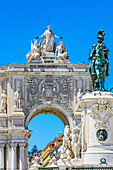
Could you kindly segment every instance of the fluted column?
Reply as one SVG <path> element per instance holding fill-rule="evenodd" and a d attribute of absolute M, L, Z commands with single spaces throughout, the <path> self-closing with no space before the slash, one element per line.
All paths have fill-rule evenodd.
<path fill-rule="evenodd" d="M 11 148 L 10 144 L 7 144 L 6 147 L 6 168 L 7 170 L 11 169 Z"/>
<path fill-rule="evenodd" d="M 28 168 L 28 146 L 30 145 L 26 144 L 24 151 L 24 164 L 25 170 L 29 169 Z"/>
<path fill-rule="evenodd" d="M 11 170 L 16 170 L 17 168 L 17 152 L 16 154 L 17 148 L 16 149 L 17 145 L 16 143 L 12 143 L 11 146 L 11 160 L 12 158 L 11 163 Z"/>
<path fill-rule="evenodd" d="M 3 168 L 4 170 L 4 147 L 5 145 L 4 144 L 0 144 L 0 168 Z"/>
<path fill-rule="evenodd" d="M 24 144 L 19 144 L 20 149 L 19 160 L 19 170 L 24 170 L 25 169 L 24 166 L 24 150 L 25 144 L 23 143 Z"/>

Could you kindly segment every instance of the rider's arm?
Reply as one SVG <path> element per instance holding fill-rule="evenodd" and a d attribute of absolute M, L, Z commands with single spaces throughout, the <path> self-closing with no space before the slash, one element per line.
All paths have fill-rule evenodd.
<path fill-rule="evenodd" d="M 95 54 L 95 44 L 92 48 L 92 51 L 89 57 L 89 59 L 92 59 L 94 54 Z"/>

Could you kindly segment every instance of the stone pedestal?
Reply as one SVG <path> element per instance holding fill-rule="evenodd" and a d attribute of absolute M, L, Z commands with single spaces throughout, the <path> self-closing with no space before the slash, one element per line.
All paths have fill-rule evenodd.
<path fill-rule="evenodd" d="M 82 108 L 82 153 L 83 165 L 94 166 L 92 165 L 98 166 L 102 166 L 104 165 L 109 166 L 113 166 L 113 94 L 108 92 L 101 92 L 97 91 L 97 92 L 88 93 L 82 96 L 82 99 L 80 100 L 78 105 Z"/>

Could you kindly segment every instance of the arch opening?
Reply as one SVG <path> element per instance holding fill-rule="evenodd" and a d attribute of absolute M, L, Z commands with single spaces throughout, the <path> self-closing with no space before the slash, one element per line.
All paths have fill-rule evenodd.
<path fill-rule="evenodd" d="M 33 140 L 33 135 L 35 136 L 34 139 L 37 135 L 37 142 L 38 140 L 42 141 L 42 142 L 40 146 L 38 146 L 38 142 L 36 143 L 39 150 L 42 149 L 43 150 L 46 146 L 47 145 L 48 147 L 48 143 L 55 140 L 55 139 L 59 137 L 59 134 L 62 134 L 63 136 L 64 131 L 64 127 L 65 125 L 69 125 L 71 127 L 73 126 L 72 121 L 72 117 L 69 112 L 60 106 L 58 105 L 44 105 L 44 104 L 40 106 L 35 106 L 29 110 L 28 114 L 26 115 L 25 124 L 26 129 L 33 130 L 33 132 L 29 140 L 29 147 L 29 151 L 31 151 L 33 146 L 33 144 L 31 147 L 30 143 L 32 143 L 34 142 L 30 142 L 32 138 Z M 46 131 L 47 130 L 45 124 L 42 128 L 44 129 L 45 127 L 45 132 L 44 130 L 41 135 L 39 133 L 41 132 L 37 132 L 40 130 L 38 128 L 36 133 L 35 131 L 34 133 L 35 129 L 31 127 L 29 129 L 29 124 L 31 124 L 32 120 L 36 118 L 34 117 L 38 117 L 37 115 L 41 116 L 42 115 L 46 115 L 44 114 L 48 115 L 48 114 L 53 116 L 60 120 L 62 123 L 58 125 L 60 126 L 62 124 L 63 126 L 59 128 L 54 130 L 52 128 L 53 132 L 52 135 L 48 135 L 51 137 L 49 138 L 48 138 L 47 142 L 44 143 L 42 148 L 43 139 L 44 141 L 46 138 L 46 137 L 45 133 L 50 133 Z M 53 124 L 56 124 L 56 128 L 57 126 L 58 128 L 57 121 Z M 50 125 L 52 129 L 51 122 L 48 125 L 49 127 Z M 44 134 L 45 136 L 44 136 L 42 140 L 42 137 Z M 38 120 L 37 123 L 38 125 Z M 39 147 L 41 146 L 41 148 Z M 51 129 L 50 130 L 51 132 Z M 62 139 L 63 141 L 63 138 Z M 35 143 L 34 144 L 35 146 Z"/>
<path fill-rule="evenodd" d="M 30 139 L 29 137 L 29 151 L 31 151 L 34 145 L 36 145 L 38 149 L 39 150 L 43 150 L 49 142 L 55 141 L 54 140 L 54 139 L 59 137 L 59 134 L 64 134 L 64 124 L 61 120 L 61 119 L 54 115 L 50 113 L 44 114 L 43 112 L 42 114 L 35 116 L 30 122 L 28 126 L 29 129 L 33 131 L 32 132 Z"/>
<path fill-rule="evenodd" d="M 64 124 L 65 125 L 69 125 L 71 127 L 73 126 L 72 122 L 72 118 L 70 114 L 68 113 L 70 112 L 68 112 L 62 108 L 58 106 L 51 106 L 43 105 L 41 106 L 32 108 L 28 113 L 26 116 L 25 123 L 25 128 L 28 129 L 28 125 L 31 120 L 36 116 L 40 114 L 45 113 L 45 114 L 50 113 L 56 116 L 61 119 Z"/>

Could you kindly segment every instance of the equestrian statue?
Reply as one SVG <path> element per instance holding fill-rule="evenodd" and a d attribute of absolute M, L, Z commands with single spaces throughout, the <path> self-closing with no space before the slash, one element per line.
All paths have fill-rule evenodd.
<path fill-rule="evenodd" d="M 104 37 L 105 34 L 103 30 L 99 30 L 97 34 L 97 41 L 99 42 L 93 45 L 91 54 L 89 56 L 89 60 L 90 58 L 91 62 L 89 66 L 89 71 L 91 75 L 92 83 L 92 88 L 93 92 L 95 90 L 99 90 L 104 91 L 105 89 L 104 90 L 105 77 L 107 77 L 110 75 L 108 74 L 109 68 L 109 64 L 108 59 L 109 51 L 105 44 L 103 43 Z"/>

